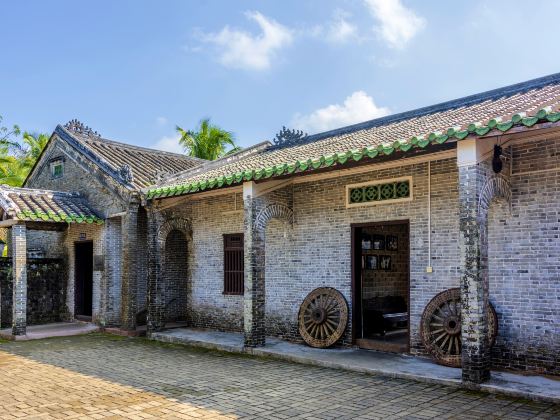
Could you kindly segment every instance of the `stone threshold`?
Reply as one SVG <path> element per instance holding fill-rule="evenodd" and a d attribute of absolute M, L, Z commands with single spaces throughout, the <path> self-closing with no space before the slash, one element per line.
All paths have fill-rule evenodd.
<path fill-rule="evenodd" d="M 19 335 L 13 336 L 11 328 L 8 328 L 0 330 L 0 338 L 15 341 L 23 341 L 41 339 L 53 337 L 61 337 L 85 334 L 100 331 L 100 327 L 91 323 L 79 321 L 72 322 L 62 322 L 28 326 L 25 335 Z"/>
<path fill-rule="evenodd" d="M 558 380 L 536 375 L 523 375 L 506 372 L 493 371 L 490 381 L 474 386 L 465 386 L 461 379 L 461 369 L 438 365 L 427 359 L 408 355 L 381 352 L 353 348 L 349 349 L 315 349 L 302 344 L 291 343 L 267 336 L 265 347 L 253 348 L 244 347 L 243 334 L 184 328 L 175 328 L 152 333 L 150 339 L 169 343 L 180 344 L 233 353 L 241 353 L 310 365 L 351 371 L 450 386 L 477 390 L 514 397 L 556 403 L 560 403 L 560 377 Z"/>

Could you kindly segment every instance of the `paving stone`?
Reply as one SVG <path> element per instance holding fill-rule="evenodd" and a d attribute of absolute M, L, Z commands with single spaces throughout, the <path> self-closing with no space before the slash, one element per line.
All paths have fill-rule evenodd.
<path fill-rule="evenodd" d="M 289 362 L 246 357 L 172 345 L 164 345 L 137 338 L 127 338 L 93 334 L 84 336 L 2 344 L 0 348 L 0 385 L 4 391 L 0 396 L 0 418 L 75 418 L 108 419 L 112 418 L 145 419 L 152 418 L 199 419 L 239 418 L 250 419 L 276 419 L 299 418 L 303 419 L 450 418 L 560 418 L 560 406 L 464 391 L 449 387 L 295 364 Z"/>

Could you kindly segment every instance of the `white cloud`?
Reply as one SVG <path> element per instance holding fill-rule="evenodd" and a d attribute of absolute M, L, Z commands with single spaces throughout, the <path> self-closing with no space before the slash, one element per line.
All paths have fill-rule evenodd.
<path fill-rule="evenodd" d="M 261 30 L 260 34 L 254 35 L 246 31 L 235 29 L 225 26 L 220 32 L 203 35 L 202 40 L 217 45 L 219 52 L 219 62 L 226 67 L 250 70 L 265 70 L 271 67 L 271 60 L 280 49 L 290 44 L 293 40 L 293 31 L 273 20 L 266 17 L 258 12 L 246 12 L 246 17 L 251 20 L 257 23 Z"/>
<path fill-rule="evenodd" d="M 334 14 L 333 20 L 328 24 L 326 36 L 327 40 L 333 43 L 343 43 L 352 39 L 357 38 L 357 27 L 347 19 L 350 15 L 348 13 L 341 10 L 337 10 Z"/>
<path fill-rule="evenodd" d="M 168 123 L 168 119 L 166 117 L 160 116 L 156 118 L 156 121 L 157 125 L 162 126 L 166 125 Z"/>
<path fill-rule="evenodd" d="M 296 128 L 305 130 L 313 133 L 320 132 L 384 116 L 390 113 L 389 108 L 379 107 L 374 103 L 374 99 L 363 91 L 356 91 L 346 98 L 343 104 L 334 104 L 318 109 L 307 115 L 296 114 L 292 120 L 291 125 Z"/>
<path fill-rule="evenodd" d="M 376 29 L 381 37 L 387 42 L 390 47 L 398 49 L 404 48 L 409 41 L 419 32 L 425 27 L 426 23 L 425 19 L 419 16 L 412 10 L 405 7 L 400 0 L 364 0 L 371 13 L 380 23 L 380 27 Z"/>
<path fill-rule="evenodd" d="M 171 136 L 165 136 L 160 139 L 152 146 L 154 149 L 166 151 L 170 152 L 184 154 L 184 149 L 179 143 L 180 135 L 179 134 Z"/>
<path fill-rule="evenodd" d="M 332 20 L 324 25 L 316 25 L 305 32 L 315 38 L 319 38 L 333 44 L 341 44 L 354 39 L 358 39 L 358 28 L 353 23 L 349 21 L 350 14 L 342 10 L 338 9 L 334 12 Z"/>

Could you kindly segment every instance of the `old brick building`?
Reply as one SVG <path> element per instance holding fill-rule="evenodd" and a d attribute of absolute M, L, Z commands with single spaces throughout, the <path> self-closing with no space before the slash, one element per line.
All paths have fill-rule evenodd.
<path fill-rule="evenodd" d="M 449 365 L 462 364 L 464 381 L 479 382 L 488 378 L 490 366 L 559 375 L 560 333 L 560 78 L 559 74 L 315 135 L 284 130 L 271 142 L 264 142 L 217 161 L 205 162 L 108 141 L 80 126 L 57 127 L 49 146 L 25 185 L 30 194 L 39 194 L 38 188 L 75 192 L 100 223 L 59 223 L 58 231 L 22 230 L 21 226 L 42 224 L 4 205 L 4 226 L 11 226 L 15 285 L 21 275 L 22 238 L 27 237 L 28 248 L 45 247 L 47 255 L 65 257 L 67 268 L 66 317 L 76 317 L 77 250 L 81 242 L 93 239 L 93 279 L 92 318 L 100 324 L 134 331 L 146 306 L 148 334 L 181 320 L 191 327 L 243 332 L 246 346 L 263 346 L 267 335 L 319 345 L 350 345 L 429 356 Z M 21 325 L 14 322 L 14 334 L 22 333 Z M 54 169 L 62 161 L 63 175 Z M 158 168 L 169 173 L 158 178 Z"/>

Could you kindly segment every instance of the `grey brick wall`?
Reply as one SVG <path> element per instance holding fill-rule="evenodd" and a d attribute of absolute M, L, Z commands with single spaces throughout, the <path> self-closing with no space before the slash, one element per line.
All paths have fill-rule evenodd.
<path fill-rule="evenodd" d="M 410 336 L 411 354 L 425 355 L 419 335 L 420 317 L 427 303 L 440 291 L 460 285 L 461 263 L 459 243 L 459 176 L 455 158 L 431 162 L 431 232 L 428 231 L 428 164 L 424 163 L 296 184 L 261 197 L 253 203 L 253 224 L 261 210 L 271 203 L 280 203 L 294 209 L 294 224 L 272 218 L 265 226 L 265 290 L 264 308 L 266 333 L 300 341 L 297 331 L 297 316 L 301 302 L 310 291 L 321 286 L 335 287 L 345 296 L 351 309 L 351 224 L 400 220 L 408 220 L 410 225 Z M 512 147 L 512 209 L 491 203 L 488 224 L 489 255 L 482 255 L 481 268 L 489 270 L 489 296 L 498 313 L 500 328 L 492 359 L 493 366 L 557 373 L 559 325 L 557 296 L 559 288 L 559 228 L 558 206 L 560 193 L 558 167 L 558 141 L 550 140 Z M 192 234 L 184 251 L 188 262 L 188 302 L 189 320 L 193 326 L 238 331 L 243 331 L 243 296 L 223 296 L 223 234 L 244 232 L 243 215 L 232 194 L 187 201 L 163 213 L 163 220 L 181 216 L 192 223 Z M 413 201 L 346 208 L 345 185 L 395 178 L 412 175 Z M 339 345 L 351 343 L 351 323 Z M 490 173 L 486 165 L 479 171 L 485 180 Z M 431 260 L 427 252 L 429 233 L 432 245 Z M 505 165 L 504 176 L 509 179 L 509 165 Z M 425 272 L 428 265 L 434 269 L 432 273 Z M 525 174 L 531 171 L 542 171 L 537 174 Z M 482 179 L 477 188 L 485 185 Z"/>
<path fill-rule="evenodd" d="M 122 264 L 121 217 L 113 217 L 102 226 L 72 225 L 59 241 L 63 243 L 63 247 L 56 244 L 57 238 L 53 233 L 35 231 L 28 233 L 29 247 L 45 248 L 48 257 L 65 257 L 68 261 L 68 291 L 67 298 L 70 317 L 73 317 L 74 305 L 74 270 L 73 241 L 78 241 L 80 232 L 94 240 L 94 253 L 102 263 L 94 273 L 94 297 L 93 320 L 102 325 L 121 325 L 122 305 Z M 25 186 L 32 188 L 42 188 L 81 193 L 98 213 L 106 217 L 127 210 L 130 194 L 114 180 L 110 179 L 80 153 L 63 141 L 55 136 Z M 135 289 L 132 293 L 137 295 L 140 303 L 130 310 L 135 312 L 146 307 L 146 290 L 147 253 L 145 245 L 142 251 L 132 254 L 139 259 L 130 272 L 144 280 L 133 283 Z M 49 159 L 64 156 L 64 175 L 60 178 L 53 179 L 50 173 Z M 146 239 L 146 217 L 143 209 L 139 217 L 138 236 L 138 242 Z M 124 274 L 128 278 L 128 269 Z"/>
<path fill-rule="evenodd" d="M 395 220 L 410 220 L 411 276 L 411 352 L 423 353 L 418 334 L 418 327 L 422 311 L 429 300 L 441 290 L 458 286 L 459 280 L 458 269 L 457 172 L 455 160 L 432 162 L 432 213 L 434 222 L 432 228 L 432 259 L 433 273 L 427 274 L 424 269 L 430 264 L 427 255 L 427 164 L 420 164 L 399 169 L 387 169 L 344 177 L 293 185 L 293 195 L 295 223 L 291 230 L 274 221 L 266 229 L 267 250 L 271 251 L 272 259 L 267 252 L 266 304 L 267 320 L 267 329 L 293 339 L 300 339 L 297 330 L 297 316 L 301 302 L 310 291 L 321 286 L 335 287 L 342 292 L 351 308 L 352 304 L 351 285 L 351 224 Z M 408 176 L 413 176 L 414 201 L 350 208 L 345 207 L 345 185 L 350 184 Z M 285 259 L 277 259 L 273 256 L 283 252 L 293 258 L 287 269 Z M 348 328 L 342 343 L 349 344 L 351 340 L 351 323 Z M 284 320 L 284 326 L 278 326 L 278 319 Z M 285 279 L 286 269 L 291 278 Z"/>
<path fill-rule="evenodd" d="M 27 249 L 39 249 L 43 251 L 45 258 L 65 258 L 63 243 L 64 232 L 59 231 L 27 230 Z"/>
<path fill-rule="evenodd" d="M 104 215 L 114 214 L 125 210 L 126 197 L 119 197 L 111 188 L 117 186 L 116 181 L 107 180 L 86 158 L 60 139 L 55 138 L 41 159 L 33 174 L 27 182 L 26 187 L 31 188 L 42 188 L 61 191 L 78 192 L 82 194 L 99 214 Z M 64 175 L 60 178 L 53 179 L 50 173 L 49 160 L 60 156 L 65 156 L 64 169 Z"/>
<path fill-rule="evenodd" d="M 122 225 L 120 217 L 106 219 L 102 233 L 103 249 L 102 254 L 104 258 L 104 266 L 105 270 L 103 274 L 103 298 L 100 306 L 104 308 L 102 321 L 105 325 L 112 326 L 121 324 L 121 308 L 122 290 L 121 286 L 122 268 L 121 260 L 122 250 Z"/>
<path fill-rule="evenodd" d="M 202 328 L 210 328 L 227 331 L 242 331 L 243 325 L 243 296 L 223 295 L 223 234 L 243 232 L 243 216 L 241 195 L 232 194 L 191 201 L 164 212 L 164 217 L 169 220 L 174 217 L 182 217 L 190 220 L 192 227 L 192 238 L 188 238 L 188 248 L 179 250 L 187 258 L 188 286 L 188 320 L 191 326 Z"/>
<path fill-rule="evenodd" d="M 188 255 L 187 251 L 188 247 L 187 240 L 184 233 L 178 230 L 172 230 L 166 238 L 164 252 L 163 282 L 165 313 L 165 322 L 182 321 L 187 320 L 188 307 L 188 303 L 187 299 L 189 290 L 188 273 Z"/>
<path fill-rule="evenodd" d="M 552 374 L 560 375 L 560 169 L 560 141 L 549 139 L 527 144 L 518 144 L 513 147 L 512 198 L 511 207 L 505 203 L 492 203 L 489 214 L 489 269 L 490 299 L 497 311 L 499 322 L 499 335 L 492 352 L 492 361 L 495 366 L 506 368 L 523 369 Z"/>

